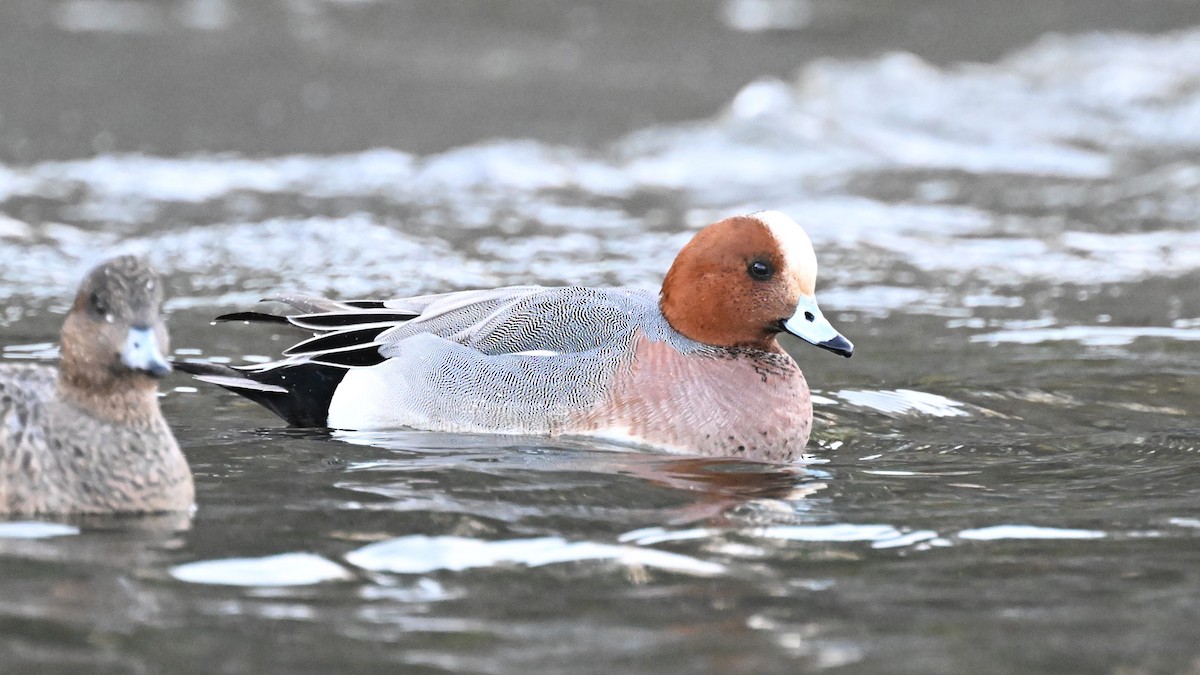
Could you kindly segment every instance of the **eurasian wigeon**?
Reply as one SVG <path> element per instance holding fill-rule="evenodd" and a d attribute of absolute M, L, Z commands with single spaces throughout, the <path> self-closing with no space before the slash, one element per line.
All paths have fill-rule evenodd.
<path fill-rule="evenodd" d="M 278 298 L 301 312 L 287 317 L 245 311 L 220 318 L 228 320 L 274 321 L 316 331 L 316 335 L 287 349 L 279 362 L 232 367 L 205 363 L 180 363 L 177 367 L 258 402 L 294 426 L 368 430 L 403 427 L 445 431 L 594 436 L 673 452 L 785 461 L 802 453 L 813 425 L 810 392 L 799 366 L 775 339 L 784 331 L 848 358 L 854 347 L 824 318 L 814 296 L 817 264 L 811 241 L 801 227 L 781 212 L 766 211 L 725 219 L 700 230 L 678 255 L 657 292 L 624 287 L 612 288 L 520 286 L 375 301 L 340 302 L 304 296 Z"/>
<path fill-rule="evenodd" d="M 164 355 L 168 337 L 159 312 L 163 295 L 162 282 L 152 268 L 134 256 L 122 256 L 98 266 L 83 280 L 61 332 L 61 360 L 58 368 L 32 364 L 0 363 L 0 513 L 102 513 L 184 511 L 194 504 L 193 480 L 187 462 L 159 409 L 156 381 L 172 370 Z"/>

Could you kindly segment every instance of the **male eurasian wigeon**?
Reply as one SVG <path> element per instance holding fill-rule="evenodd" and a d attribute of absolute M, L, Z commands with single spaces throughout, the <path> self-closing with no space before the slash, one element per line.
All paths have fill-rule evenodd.
<path fill-rule="evenodd" d="M 157 381 L 172 370 L 164 355 L 168 337 L 160 315 L 163 287 L 155 271 L 137 257 L 123 255 L 96 267 L 82 282 L 61 333 L 61 360 L 58 368 L 32 364 L 0 363 L 0 513 L 102 513 L 184 511 L 194 504 L 194 484 L 188 464 L 162 414 L 157 399 Z"/>
<path fill-rule="evenodd" d="M 611 288 L 518 286 L 376 301 L 341 302 L 303 296 L 278 298 L 302 313 L 285 317 L 251 312 L 228 315 L 221 319 L 281 322 L 316 331 L 316 335 L 285 350 L 282 361 L 233 368 L 208 363 L 180 363 L 177 367 L 256 401 L 295 426 L 366 430 L 404 427 L 440 431 L 594 436 L 675 452 L 784 461 L 800 455 L 810 435 L 813 415 L 809 389 L 798 365 L 779 345 L 775 335 L 785 331 L 848 358 L 854 348 L 823 316 L 814 297 L 817 263 L 810 239 L 799 225 L 781 212 L 767 211 L 725 219 L 701 230 L 679 253 L 658 292 L 623 287 Z"/>

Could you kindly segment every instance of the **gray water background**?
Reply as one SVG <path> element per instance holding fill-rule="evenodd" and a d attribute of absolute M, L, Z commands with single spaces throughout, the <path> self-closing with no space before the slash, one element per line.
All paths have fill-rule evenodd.
<path fill-rule="evenodd" d="M 0 659 L 6 672 L 836 672 L 859 673 L 1200 672 L 1200 429 L 1195 422 L 1200 366 L 1200 4 L 1180 1 L 812 2 L 480 2 L 62 0 L 0 3 L 0 325 L 4 358 L 53 360 L 57 330 L 78 277 L 104 255 L 145 253 L 168 275 L 173 346 L 178 357 L 244 361 L 273 356 L 299 334 L 207 322 L 285 288 L 349 297 L 381 297 L 515 283 L 656 285 L 675 252 L 699 226 L 728 214 L 777 207 L 803 223 L 818 248 L 822 308 L 859 349 L 849 362 L 787 340 L 818 396 L 810 460 L 790 467 L 661 456 L 583 442 L 411 432 L 339 434 L 286 430 L 252 404 L 173 375 L 161 400 L 198 478 L 196 516 L 0 523 Z"/>

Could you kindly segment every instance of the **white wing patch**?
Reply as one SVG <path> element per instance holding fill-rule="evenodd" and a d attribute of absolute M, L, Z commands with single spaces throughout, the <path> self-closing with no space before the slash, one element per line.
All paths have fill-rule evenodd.
<path fill-rule="evenodd" d="M 516 352 L 513 355 L 522 356 L 551 357 L 560 356 L 561 352 L 540 349 L 538 350 L 531 350 Z"/>

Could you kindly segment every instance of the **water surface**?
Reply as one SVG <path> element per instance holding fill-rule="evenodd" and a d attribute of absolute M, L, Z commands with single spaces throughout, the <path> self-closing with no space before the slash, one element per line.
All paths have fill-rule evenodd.
<path fill-rule="evenodd" d="M 281 289 L 370 298 L 515 283 L 656 285 L 677 250 L 699 226 L 733 213 L 777 207 L 806 226 L 819 252 L 821 306 L 858 349 L 849 362 L 786 339 L 819 398 L 809 458 L 790 467 L 666 456 L 577 441 L 407 432 L 336 434 L 287 430 L 251 403 L 173 375 L 161 400 L 198 478 L 196 516 L 0 523 L 0 653 L 11 668 L 103 672 L 257 672 L 402 670 L 406 672 L 1191 672 L 1200 662 L 1194 634 L 1200 608 L 1200 430 L 1194 421 L 1200 376 L 1200 37 L 1191 3 L 1057 3 L 995 2 L 1004 22 L 944 3 L 816 3 L 779 3 L 764 27 L 754 3 L 646 6 L 495 2 L 495 13 L 382 3 L 151 3 L 78 1 L 4 8 L 4 32 L 49 40 L 68 63 L 43 65 L 66 90 L 7 66 L 0 76 L 35 82 L 27 99 L 0 102 L 0 281 L 4 358 L 52 360 L 60 318 L 81 272 L 105 254 L 145 253 L 167 274 L 173 347 L 178 357 L 255 361 L 277 353 L 299 334 L 208 321 Z M 384 116 L 393 98 L 445 95 Z M 258 86 L 267 81 L 296 94 L 308 113 Z M 664 45 L 649 47 L 633 37 L 656 26 Z M 133 114 L 116 99 L 168 106 Z M 473 103 L 457 117 L 420 111 Z M 189 87 L 213 100 L 172 98 Z"/>

